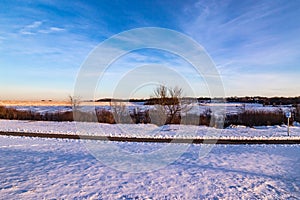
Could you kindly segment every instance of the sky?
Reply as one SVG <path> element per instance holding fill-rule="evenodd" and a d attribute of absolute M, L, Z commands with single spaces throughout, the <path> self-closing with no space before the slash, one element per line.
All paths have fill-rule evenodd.
<path fill-rule="evenodd" d="M 134 0 L 100 0 L 96 1 L 82 0 L 69 1 L 65 0 L 1 0 L 0 8 L 0 99 L 10 99 L 39 100 L 43 99 L 62 100 L 73 94 L 77 76 L 84 63 L 94 49 L 100 44 L 114 35 L 136 28 L 151 27 L 158 27 L 177 31 L 188 36 L 202 46 L 215 65 L 223 84 L 225 96 L 300 96 L 300 0 L 294 0 L 252 0 L 196 1 L 164 0 L 146 0 L 142 1 Z M 183 76 L 193 89 L 195 96 L 209 96 L 211 93 L 200 75 L 194 72 L 192 66 L 178 55 L 154 49 L 141 49 L 127 54 L 121 57 L 112 64 L 100 81 L 95 92 L 95 98 L 111 97 L 125 74 L 132 69 L 142 66 L 149 71 L 154 70 L 156 74 L 161 74 L 158 65 L 165 66 Z M 137 86 L 129 97 L 148 98 L 154 85 Z M 139 75 L 133 73 L 132 82 Z"/>

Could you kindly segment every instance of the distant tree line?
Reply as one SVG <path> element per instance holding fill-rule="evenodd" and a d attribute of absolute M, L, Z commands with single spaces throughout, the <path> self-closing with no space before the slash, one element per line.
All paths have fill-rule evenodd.
<path fill-rule="evenodd" d="M 293 106 L 300 104 L 300 97 L 261 97 L 257 96 L 259 97 L 232 97 L 226 98 L 226 102 L 246 103 L 257 103 L 265 105 L 271 105 L 275 106 L 280 105 L 295 105 Z"/>
<path fill-rule="evenodd" d="M 99 99 L 94 102 L 144 102 L 147 100 L 145 99 L 120 99 L 106 98 L 102 98 L 104 99 Z"/>
<path fill-rule="evenodd" d="M 300 97 L 262 97 L 258 96 L 252 97 L 245 96 L 247 97 L 234 97 L 220 98 L 198 97 L 181 97 L 181 99 L 189 100 L 192 101 L 196 101 L 200 103 L 206 103 L 219 101 L 231 103 L 257 103 L 265 105 L 270 105 L 274 106 L 283 105 L 295 105 L 293 106 L 300 104 Z M 97 100 L 94 102 L 109 102 L 113 101 L 122 102 L 140 102 L 145 104 L 143 105 L 155 105 L 159 103 L 159 98 L 155 97 L 151 97 L 153 98 L 143 99 L 118 99 L 106 98 Z M 170 98 L 165 100 L 170 104 L 172 104 L 174 99 Z"/>

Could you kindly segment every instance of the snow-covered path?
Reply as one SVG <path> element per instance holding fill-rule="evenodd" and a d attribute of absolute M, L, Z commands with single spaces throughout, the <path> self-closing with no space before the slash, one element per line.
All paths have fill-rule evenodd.
<path fill-rule="evenodd" d="M 105 165 L 92 156 L 86 148 L 83 141 L 73 140 L 30 138 L 0 136 L 0 199 L 127 199 L 222 199 L 226 198 L 233 199 L 241 198 L 248 199 L 300 199 L 300 193 L 300 155 L 300 145 L 216 145 L 206 157 L 199 159 L 199 153 L 204 145 L 191 145 L 185 153 L 177 160 L 155 171 L 136 173 L 122 172 Z M 165 144 L 121 143 L 111 142 L 111 144 L 120 146 L 130 152 L 135 151 L 144 152 L 145 145 L 153 150 L 160 148 Z M 184 144 L 171 144 L 179 147 Z"/>

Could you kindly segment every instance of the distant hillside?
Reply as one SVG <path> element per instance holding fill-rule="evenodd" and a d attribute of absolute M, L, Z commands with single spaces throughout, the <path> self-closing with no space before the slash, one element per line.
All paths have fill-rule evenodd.
<path fill-rule="evenodd" d="M 206 103 L 224 101 L 230 103 L 259 103 L 265 105 L 275 105 L 273 106 L 280 105 L 295 105 L 300 104 L 300 97 L 263 97 L 257 96 L 253 97 L 249 97 L 245 96 L 247 97 L 227 97 L 225 100 L 221 98 L 197 97 L 199 98 L 188 97 L 184 97 L 185 100 L 197 101 L 200 103 Z M 152 105 L 157 103 L 157 98 L 139 99 L 122 99 L 102 98 L 104 99 L 99 99 L 94 102 L 109 102 L 113 101 L 122 102 L 144 102 L 146 106 L 147 105 Z"/>

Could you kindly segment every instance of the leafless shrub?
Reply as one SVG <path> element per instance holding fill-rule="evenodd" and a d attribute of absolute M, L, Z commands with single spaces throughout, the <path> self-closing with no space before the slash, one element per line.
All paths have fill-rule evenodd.
<path fill-rule="evenodd" d="M 128 124 L 133 123 L 128 110 L 126 106 L 123 102 L 113 101 L 111 101 L 110 104 L 110 108 L 114 118 L 116 124 L 117 123 Z"/>
<path fill-rule="evenodd" d="M 68 98 L 69 103 L 73 110 L 73 111 L 77 111 L 82 101 L 80 96 L 73 96 L 69 95 Z"/>
<path fill-rule="evenodd" d="M 172 88 L 168 88 L 163 85 L 158 86 L 160 87 L 155 88 L 154 93 L 152 98 L 155 99 L 156 104 L 155 105 L 155 111 L 151 113 L 150 113 L 152 124 L 155 120 L 155 123 L 160 124 L 180 124 L 181 122 L 181 114 L 182 112 L 186 112 L 190 110 L 189 103 L 187 100 L 183 100 L 182 98 L 182 94 L 183 92 L 182 88 L 176 87 Z M 157 115 L 159 116 L 154 116 Z"/>

